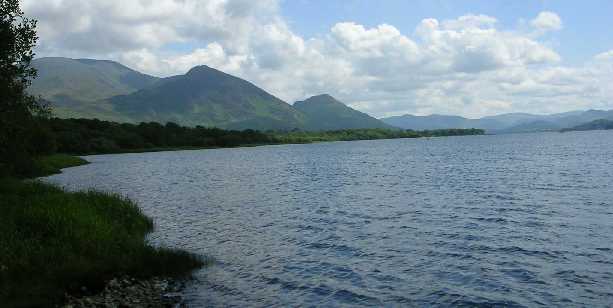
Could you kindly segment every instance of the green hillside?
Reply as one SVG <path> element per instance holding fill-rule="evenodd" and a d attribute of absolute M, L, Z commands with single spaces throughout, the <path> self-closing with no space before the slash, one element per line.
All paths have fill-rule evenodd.
<path fill-rule="evenodd" d="M 353 109 L 349 107 L 327 94 L 315 96 L 303 101 L 296 102 L 293 106 L 307 117 L 307 121 L 305 125 L 305 129 L 310 130 L 328 130 L 351 129 L 374 128 L 392 128 L 392 126 L 386 124 L 381 121 L 366 114 Z"/>
<path fill-rule="evenodd" d="M 95 101 L 112 97 L 117 95 L 128 94 L 149 86 L 156 82 L 158 78 L 135 71 L 116 62 L 100 60 L 59 58 L 40 58 L 33 61 L 33 66 L 38 72 L 38 77 L 34 79 L 30 87 L 29 92 L 61 105 L 69 105 L 75 101 Z"/>
<path fill-rule="evenodd" d="M 196 66 L 185 74 L 164 78 L 159 78 L 140 73 L 113 61 L 59 58 L 40 58 L 33 62 L 40 75 L 34 80 L 28 91 L 50 102 L 55 115 L 62 118 L 86 118 L 122 122 L 173 122 L 187 126 L 201 126 L 231 129 L 284 130 L 328 130 L 374 128 L 390 128 L 393 127 L 364 113 L 354 110 L 328 95 L 315 96 L 292 106 L 247 81 L 206 66 Z"/>
<path fill-rule="evenodd" d="M 131 94 L 113 97 L 109 101 L 117 112 L 128 117 L 134 121 L 149 121 L 164 122 L 171 121 L 190 126 L 198 125 L 237 129 L 249 128 L 256 129 L 290 129 L 302 127 L 305 120 L 304 116 L 295 110 L 288 104 L 246 81 L 206 66 L 199 66 L 192 69 L 186 74 L 163 79 L 156 86 L 144 89 Z"/>
<path fill-rule="evenodd" d="M 95 117 L 104 119 L 126 121 L 126 118 L 114 113 L 111 106 L 99 103 L 99 100 L 106 99 L 117 95 L 128 94 L 152 85 L 157 82 L 158 78 L 138 72 L 116 62 L 110 61 L 86 59 L 74 59 L 54 57 L 34 59 L 33 66 L 38 72 L 38 77 L 34 80 L 28 90 L 31 94 L 37 95 L 50 102 L 54 108 L 54 113 L 61 117 L 83 117 L 90 118 Z"/>

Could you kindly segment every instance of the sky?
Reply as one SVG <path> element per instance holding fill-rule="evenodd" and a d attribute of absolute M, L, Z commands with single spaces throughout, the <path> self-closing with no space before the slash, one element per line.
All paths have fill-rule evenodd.
<path fill-rule="evenodd" d="M 57 56 L 114 60 L 142 72 L 161 77 L 182 74 L 197 65 L 207 65 L 248 80 L 289 103 L 326 92 L 358 110 L 380 117 L 405 114 L 445 114 L 460 115 L 472 118 L 511 112 L 552 113 L 583 109 L 613 109 L 613 18 L 613 0 L 416 0 L 412 1 L 390 0 L 371 1 L 365 0 L 103 0 L 21 0 L 25 14 L 38 20 L 39 44 L 36 50 L 38 56 Z"/>

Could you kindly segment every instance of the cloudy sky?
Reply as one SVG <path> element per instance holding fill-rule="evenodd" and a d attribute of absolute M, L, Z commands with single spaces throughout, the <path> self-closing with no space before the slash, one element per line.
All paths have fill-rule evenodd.
<path fill-rule="evenodd" d="M 191 67 L 204 64 L 244 78 L 290 103 L 316 94 L 329 93 L 355 108 L 378 117 L 403 114 L 453 114 L 474 117 L 510 112 L 550 113 L 581 109 L 613 109 L 613 18 L 613 1 L 605 0 L 524 0 L 520 1 L 472 0 L 383 0 L 377 1 L 359 0 L 89 0 L 22 0 L 25 13 L 39 20 L 40 45 L 36 48 L 38 56 L 111 59 L 148 74 L 163 76 L 185 73 Z"/>

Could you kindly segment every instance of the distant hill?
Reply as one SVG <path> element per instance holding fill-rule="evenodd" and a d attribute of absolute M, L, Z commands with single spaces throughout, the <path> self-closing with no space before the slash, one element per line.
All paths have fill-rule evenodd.
<path fill-rule="evenodd" d="M 304 116 L 286 103 L 245 80 L 238 78 L 206 66 L 198 66 L 190 70 L 187 74 L 164 78 L 151 87 L 143 89 L 131 94 L 116 96 L 109 99 L 110 103 L 115 111 L 130 118 L 134 121 L 153 121 L 162 122 L 171 121 L 190 126 L 198 125 L 237 129 L 290 129 L 302 127 L 306 120 Z"/>
<path fill-rule="evenodd" d="M 381 119 L 386 124 L 405 129 L 422 130 L 461 128 L 480 128 L 485 129 L 500 127 L 502 124 L 493 119 L 470 119 L 459 116 L 441 115 L 417 116 L 408 114 L 406 115 L 390 117 Z"/>
<path fill-rule="evenodd" d="M 600 119 L 609 119 L 613 120 L 613 110 L 608 111 L 598 110 L 589 110 L 585 111 L 576 111 L 556 114 L 548 115 L 542 115 L 537 119 L 517 124 L 513 126 L 504 128 L 499 131 L 504 132 L 510 132 L 514 133 L 519 132 L 550 131 L 556 131 L 565 128 L 572 127 Z"/>
<path fill-rule="evenodd" d="M 510 127 L 516 125 L 533 121 L 537 121 L 541 119 L 542 116 L 533 114 L 525 113 L 508 113 L 493 116 L 489 116 L 476 120 L 480 122 L 485 121 L 494 121 L 491 123 L 495 123 L 491 128 L 495 129 L 499 129 L 502 127 Z"/>
<path fill-rule="evenodd" d="M 602 119 L 598 119 L 593 121 L 572 127 L 563 129 L 562 131 L 576 131 L 597 130 L 608 130 L 613 129 L 613 120 Z"/>
<path fill-rule="evenodd" d="M 523 123 L 501 130 L 502 132 L 511 133 L 537 132 L 542 131 L 556 131 L 562 128 L 562 124 L 559 124 L 553 121 L 543 120 L 536 120 L 532 121 Z"/>
<path fill-rule="evenodd" d="M 302 101 L 295 102 L 293 106 L 306 116 L 305 130 L 332 130 L 347 129 L 370 128 L 393 128 L 379 120 L 349 107 L 327 94 L 314 96 Z"/>
<path fill-rule="evenodd" d="M 591 110 L 586 111 L 574 111 L 549 115 L 540 115 L 524 113 L 511 113 L 485 117 L 478 119 L 470 119 L 458 116 L 433 115 L 425 116 L 421 116 L 405 115 L 380 119 L 388 124 L 406 129 L 414 129 L 418 130 L 429 129 L 460 128 L 477 128 L 484 129 L 490 133 L 510 133 L 544 131 L 552 131 L 567 127 L 570 127 L 598 119 L 613 119 L 613 111 Z"/>

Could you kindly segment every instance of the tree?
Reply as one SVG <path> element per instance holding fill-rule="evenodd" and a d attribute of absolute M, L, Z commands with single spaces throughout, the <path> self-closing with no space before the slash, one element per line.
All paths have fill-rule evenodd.
<path fill-rule="evenodd" d="M 30 66 L 34 55 L 33 48 L 37 42 L 36 27 L 36 20 L 25 17 L 19 6 L 19 0 L 0 0 L 0 169 L 0 173 L 25 173 L 32 170 L 32 156 L 37 150 L 33 141 L 35 128 L 37 124 L 35 117 L 47 113 L 47 107 L 32 96 L 27 94 L 26 90 L 32 79 L 36 77 L 36 70 Z"/>

